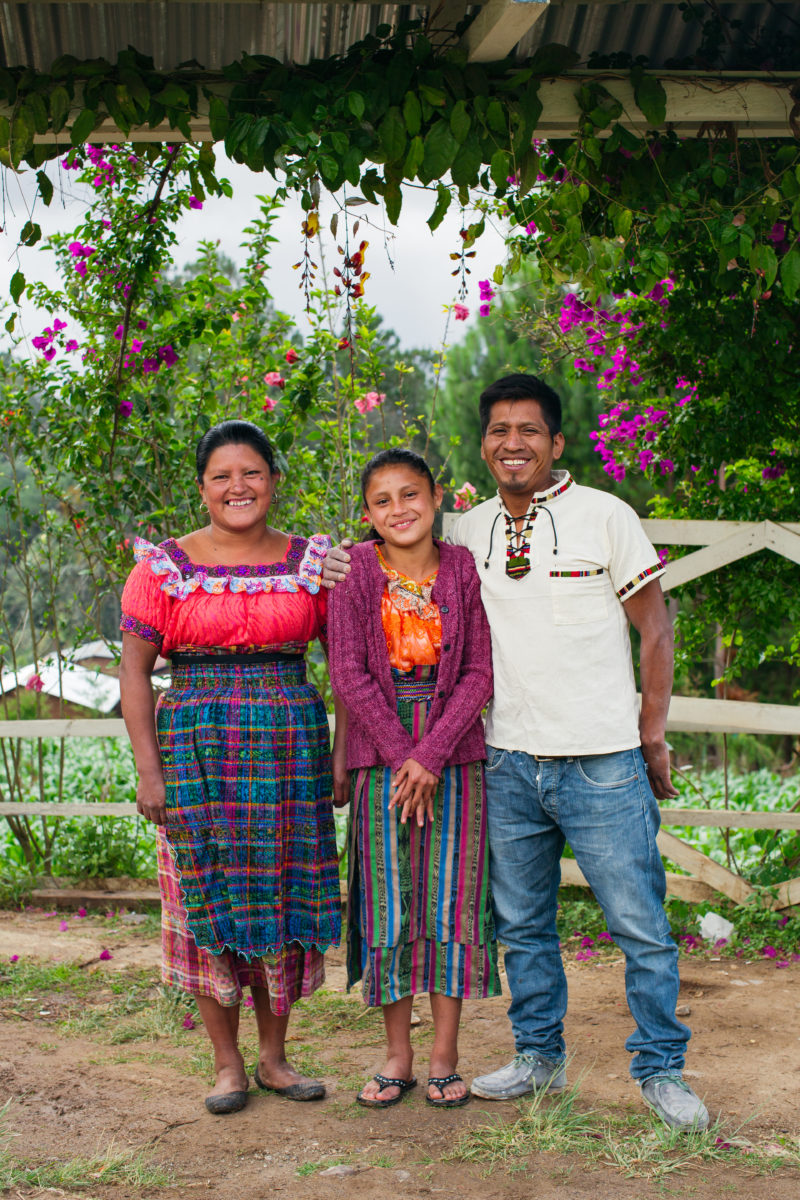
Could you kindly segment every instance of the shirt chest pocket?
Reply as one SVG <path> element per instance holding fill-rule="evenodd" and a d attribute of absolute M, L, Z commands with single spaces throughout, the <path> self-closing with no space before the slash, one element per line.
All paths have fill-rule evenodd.
<path fill-rule="evenodd" d="M 549 572 L 554 625 L 585 624 L 604 620 L 608 613 L 608 579 L 602 567 L 591 570 L 559 571 Z"/>

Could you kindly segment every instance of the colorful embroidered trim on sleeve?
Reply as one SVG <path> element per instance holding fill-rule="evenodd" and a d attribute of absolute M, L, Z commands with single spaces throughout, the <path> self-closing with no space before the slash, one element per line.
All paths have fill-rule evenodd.
<path fill-rule="evenodd" d="M 308 539 L 292 536 L 285 560 L 278 563 L 237 566 L 207 566 L 194 564 L 172 538 L 157 546 L 141 538 L 135 539 L 134 554 L 137 562 L 146 562 L 155 575 L 165 576 L 160 589 L 175 599 L 182 601 L 200 588 L 213 596 L 224 592 L 254 594 L 272 592 L 297 592 L 302 589 L 312 594 L 319 592 L 323 562 L 332 541 L 327 535 L 316 534 Z"/>
<path fill-rule="evenodd" d="M 124 633 L 128 633 L 152 644 L 160 650 L 163 643 L 163 634 L 153 627 L 133 617 L 123 613 L 120 624 L 120 630 Z"/>
<path fill-rule="evenodd" d="M 625 585 L 617 591 L 617 595 L 621 599 L 635 588 L 644 580 L 657 574 L 663 574 L 665 568 L 659 563 L 657 563 L 641 572 Z"/>
<path fill-rule="evenodd" d="M 604 568 L 597 568 L 599 569 L 579 570 L 549 571 L 550 578 L 582 578 L 602 575 L 604 572 Z"/>

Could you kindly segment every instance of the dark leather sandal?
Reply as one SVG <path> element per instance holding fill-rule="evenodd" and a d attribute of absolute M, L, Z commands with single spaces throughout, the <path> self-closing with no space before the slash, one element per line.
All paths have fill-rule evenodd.
<path fill-rule="evenodd" d="M 454 1099 L 450 1099 L 444 1096 L 444 1087 L 451 1083 L 459 1081 L 463 1083 L 463 1079 L 457 1072 L 444 1077 L 428 1077 L 428 1087 L 433 1086 L 439 1089 L 442 1093 L 442 1097 L 436 1100 L 426 1093 L 426 1102 L 430 1105 L 436 1107 L 454 1108 L 466 1105 L 471 1100 L 469 1089 L 464 1096 Z"/>
<path fill-rule="evenodd" d="M 254 1072 L 254 1081 L 257 1087 L 263 1090 L 272 1092 L 294 1101 L 316 1101 L 324 1098 L 326 1093 L 325 1085 L 320 1081 L 308 1078 L 301 1078 L 298 1082 L 285 1087 L 276 1087 L 262 1082 L 257 1065 Z"/>
<path fill-rule="evenodd" d="M 380 1074 L 375 1074 L 372 1078 L 381 1085 L 381 1090 L 390 1087 L 396 1087 L 400 1090 L 397 1096 L 381 1100 L 377 1098 L 365 1097 L 362 1092 L 356 1096 L 357 1103 L 370 1108 L 387 1108 L 398 1104 L 402 1099 L 404 1094 L 417 1085 L 417 1080 L 413 1077 L 409 1080 L 397 1078 L 389 1078 Z"/>

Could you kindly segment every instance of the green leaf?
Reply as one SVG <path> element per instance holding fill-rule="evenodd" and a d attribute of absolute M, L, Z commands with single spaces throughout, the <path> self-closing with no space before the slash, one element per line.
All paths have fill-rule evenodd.
<path fill-rule="evenodd" d="M 627 239 L 630 233 L 633 219 L 633 215 L 630 210 L 615 204 L 610 209 L 615 235 Z"/>
<path fill-rule="evenodd" d="M 465 140 L 471 128 L 471 118 L 464 100 L 459 100 L 454 106 L 450 116 L 450 129 L 456 141 L 461 145 Z"/>
<path fill-rule="evenodd" d="M 506 151 L 498 150 L 493 155 L 489 167 L 491 177 L 493 181 L 498 189 L 506 189 L 508 177 L 512 174 L 512 164 L 509 156 Z"/>
<path fill-rule="evenodd" d="M 402 192 L 399 184 L 392 182 L 387 184 L 384 195 L 387 217 L 392 225 L 396 225 L 399 218 L 402 205 Z"/>
<path fill-rule="evenodd" d="M 15 326 L 17 314 L 15 310 L 11 315 L 5 323 L 4 328 L 9 333 L 13 333 Z"/>
<path fill-rule="evenodd" d="M 781 262 L 780 267 L 780 280 L 787 299 L 794 300 L 800 288 L 800 252 L 796 246 L 790 249 Z"/>
<path fill-rule="evenodd" d="M 128 92 L 145 115 L 150 107 L 150 92 L 139 74 L 133 70 L 128 69 L 120 71 L 120 83 L 126 87 Z"/>
<path fill-rule="evenodd" d="M 10 124 L 7 118 L 3 116 L 0 116 L 0 148 L 7 149 L 9 145 L 10 137 Z"/>
<path fill-rule="evenodd" d="M 34 128 L 26 107 L 22 105 L 12 117 L 10 129 L 10 155 L 12 166 L 17 167 L 33 145 Z"/>
<path fill-rule="evenodd" d="M 20 234 L 20 243 L 27 246 L 34 246 L 41 238 L 41 228 L 39 224 L 28 220 L 23 227 Z"/>
<path fill-rule="evenodd" d="M 42 135 L 48 132 L 49 126 L 49 119 L 46 105 L 43 97 L 38 93 L 31 93 L 26 97 L 25 104 L 31 115 L 34 128 L 36 133 Z"/>
<path fill-rule="evenodd" d="M 396 106 L 391 106 L 388 110 L 378 129 L 379 138 L 389 161 L 396 161 L 404 154 L 407 140 L 405 123 L 400 109 Z"/>
<path fill-rule="evenodd" d="M 66 123 L 70 111 L 71 103 L 69 94 L 65 87 L 58 85 L 50 93 L 49 102 L 52 128 L 54 133 L 60 132 Z"/>
<path fill-rule="evenodd" d="M 97 124 L 97 114 L 90 109 L 84 108 L 73 123 L 70 132 L 70 137 L 72 144 L 76 146 L 85 143 Z"/>
<path fill-rule="evenodd" d="M 646 73 L 640 68 L 636 68 L 632 73 L 632 79 L 634 87 L 634 95 L 636 103 L 652 127 L 658 127 L 664 124 L 666 117 L 666 92 L 657 77 Z"/>
<path fill-rule="evenodd" d="M 507 130 L 507 120 L 505 108 L 498 100 L 494 99 L 490 103 L 488 107 L 486 117 L 489 128 L 498 133 L 505 133 Z"/>
<path fill-rule="evenodd" d="M 769 289 L 777 276 L 778 262 L 773 248 L 762 243 L 754 245 L 749 256 L 749 262 L 752 270 L 763 275 L 765 288 Z"/>
<path fill-rule="evenodd" d="M 11 74 L 6 70 L 0 67 L 0 98 L 4 98 L 9 105 L 13 105 L 17 97 L 17 87 L 16 82 Z"/>
<path fill-rule="evenodd" d="M 220 141 L 225 139 L 230 125 L 230 118 L 228 105 L 218 95 L 213 94 L 209 96 L 209 118 L 212 137 L 214 141 Z"/>
<path fill-rule="evenodd" d="M 404 178 L 408 180 L 413 180 L 416 176 L 418 171 L 424 160 L 424 143 L 421 137 L 417 136 L 411 139 L 403 170 Z"/>
<path fill-rule="evenodd" d="M 9 289 L 13 301 L 18 304 L 26 285 L 25 277 L 20 270 L 17 270 L 10 281 Z"/>
<path fill-rule="evenodd" d="M 173 81 L 169 81 L 164 88 L 153 96 L 154 99 L 165 107 L 175 107 L 187 109 L 189 105 L 189 96 L 186 91 Z"/>
<path fill-rule="evenodd" d="M 433 126 L 424 140 L 424 151 L 423 168 L 424 178 L 429 181 L 442 179 L 453 163 L 460 146 L 450 131 L 449 123 L 443 119 L 439 119 Z"/>
<path fill-rule="evenodd" d="M 712 180 L 717 187 L 724 187 L 728 180 L 728 173 L 722 166 L 715 166 L 712 171 Z"/>
<path fill-rule="evenodd" d="M 363 95 L 359 92 L 349 91 L 347 97 L 347 102 L 350 112 L 357 120 L 361 120 L 364 115 L 366 107 L 366 103 Z"/>
<path fill-rule="evenodd" d="M 440 183 L 437 188 L 437 200 L 433 211 L 427 222 L 431 231 L 434 231 L 441 223 L 450 205 L 452 197 L 450 191 L 445 185 Z"/>
<path fill-rule="evenodd" d="M 580 60 L 580 54 L 568 46 L 556 43 L 550 43 L 538 48 L 533 57 L 527 65 L 531 73 L 538 76 L 549 75 L 558 75 L 574 67 Z"/>
<path fill-rule="evenodd" d="M 451 178 L 458 187 L 468 187 L 476 185 L 483 160 L 480 143 L 476 135 L 472 132 L 460 147 L 451 165 Z"/>
<path fill-rule="evenodd" d="M 445 105 L 448 97 L 444 91 L 424 84 L 419 84 L 419 90 L 420 94 L 432 107 L 440 107 Z"/>
<path fill-rule="evenodd" d="M 413 137 L 420 133 L 421 126 L 422 115 L 420 101 L 414 92 L 407 92 L 403 104 L 403 116 L 406 129 L 409 135 Z"/>
<path fill-rule="evenodd" d="M 129 118 L 119 102 L 115 85 L 109 82 L 104 85 L 103 90 L 103 96 L 108 112 L 118 129 L 127 135 L 129 133 L 131 123 Z"/>

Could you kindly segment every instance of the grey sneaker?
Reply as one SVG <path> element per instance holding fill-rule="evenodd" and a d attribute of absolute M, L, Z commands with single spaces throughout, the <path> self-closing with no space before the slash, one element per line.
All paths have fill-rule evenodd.
<path fill-rule="evenodd" d="M 667 1073 L 652 1076 L 641 1083 L 641 1093 L 646 1104 L 670 1127 L 686 1131 L 704 1131 L 709 1123 L 709 1113 L 704 1104 L 687 1083 L 677 1074 Z"/>
<path fill-rule="evenodd" d="M 515 1098 L 535 1091 L 560 1092 L 566 1085 L 566 1070 L 563 1062 L 549 1059 L 536 1052 L 521 1052 L 516 1054 L 512 1062 L 490 1074 L 474 1078 L 471 1085 L 472 1094 L 490 1100 L 503 1100 Z"/>

